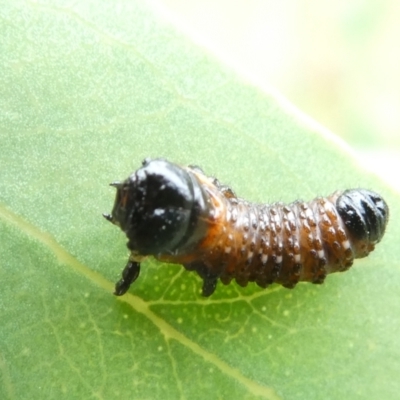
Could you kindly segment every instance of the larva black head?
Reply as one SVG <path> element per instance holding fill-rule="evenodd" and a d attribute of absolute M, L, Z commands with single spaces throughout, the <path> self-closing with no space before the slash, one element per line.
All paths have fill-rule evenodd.
<path fill-rule="evenodd" d="M 117 192 L 114 206 L 111 216 L 105 215 L 106 219 L 117 225 L 126 233 L 129 240 L 127 247 L 141 255 L 171 254 L 179 246 L 186 242 L 188 237 L 192 234 L 197 219 L 196 214 L 199 210 L 199 199 L 198 192 L 194 186 L 196 185 L 188 171 L 163 159 L 156 159 L 152 160 L 146 159 L 141 167 L 122 183 L 111 184 L 117 188 Z"/>
<path fill-rule="evenodd" d="M 353 189 L 344 191 L 338 199 L 336 203 L 338 212 L 345 224 L 351 237 L 357 240 L 366 242 L 373 245 L 381 240 L 384 234 L 389 215 L 389 210 L 387 205 L 380 195 L 371 191 L 363 189 Z"/>

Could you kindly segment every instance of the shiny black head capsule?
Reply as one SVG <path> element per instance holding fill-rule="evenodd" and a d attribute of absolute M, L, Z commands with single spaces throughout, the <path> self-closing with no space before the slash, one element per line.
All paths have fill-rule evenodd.
<path fill-rule="evenodd" d="M 146 159 L 141 167 L 122 183 L 112 183 L 117 190 L 115 202 L 111 215 L 105 215 L 106 219 L 120 227 L 126 234 L 129 240 L 127 247 L 141 255 L 172 254 L 177 248 L 182 246 L 192 236 L 201 209 L 204 205 L 204 198 L 194 185 L 196 184 L 188 171 L 163 159 L 156 159 L 152 160 Z"/>

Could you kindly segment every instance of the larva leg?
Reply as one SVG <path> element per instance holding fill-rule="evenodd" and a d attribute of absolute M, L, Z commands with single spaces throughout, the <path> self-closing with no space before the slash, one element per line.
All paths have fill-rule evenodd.
<path fill-rule="evenodd" d="M 211 271 L 211 268 L 204 263 L 200 262 L 194 262 L 196 263 L 185 264 L 184 266 L 187 270 L 192 271 L 196 271 L 203 280 L 202 290 L 202 294 L 204 297 L 208 297 L 213 294 L 216 288 L 218 279 L 219 279 L 219 275 L 217 275 Z"/>
<path fill-rule="evenodd" d="M 140 263 L 129 259 L 129 260 L 124 269 L 122 273 L 122 278 L 116 283 L 115 288 L 114 294 L 117 296 L 121 296 L 127 292 L 130 286 L 138 277 L 140 273 Z"/>
<path fill-rule="evenodd" d="M 207 297 L 208 297 L 213 294 L 216 288 L 218 278 L 216 277 L 203 277 L 202 296 Z"/>

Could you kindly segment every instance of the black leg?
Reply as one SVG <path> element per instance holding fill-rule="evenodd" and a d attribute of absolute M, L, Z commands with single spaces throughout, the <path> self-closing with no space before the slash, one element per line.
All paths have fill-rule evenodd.
<path fill-rule="evenodd" d="M 140 271 L 140 262 L 131 261 L 129 260 L 124 269 L 122 273 L 122 278 L 116 283 L 115 288 L 114 294 L 117 296 L 121 296 L 127 292 L 131 284 L 138 278 Z"/>
<path fill-rule="evenodd" d="M 207 277 L 203 277 L 202 296 L 207 297 L 208 297 L 213 294 L 216 288 L 218 278 L 213 276 L 209 276 Z"/>
<path fill-rule="evenodd" d="M 208 297 L 213 294 L 216 288 L 217 284 L 220 274 L 217 274 L 213 271 L 205 263 L 201 262 L 195 262 L 187 264 L 184 264 L 185 269 L 192 271 L 196 271 L 203 280 L 202 290 L 202 294 L 204 297 Z"/>

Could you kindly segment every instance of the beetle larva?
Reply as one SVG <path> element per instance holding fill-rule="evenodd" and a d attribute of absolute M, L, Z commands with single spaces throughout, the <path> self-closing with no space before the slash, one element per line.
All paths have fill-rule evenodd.
<path fill-rule="evenodd" d="M 127 246 L 131 252 L 128 262 L 115 289 L 115 295 L 123 295 L 139 275 L 141 261 L 150 255 L 161 261 L 182 264 L 187 270 L 196 271 L 203 280 L 202 294 L 207 297 L 214 292 L 218 279 L 228 285 L 233 278 L 240 286 L 246 286 L 249 281 L 255 282 L 263 288 L 274 282 L 292 289 L 300 280 L 319 284 L 323 282 L 327 274 L 348 269 L 355 259 L 367 256 L 382 238 L 387 224 L 389 213 L 388 206 L 379 194 L 363 189 L 354 189 L 336 192 L 327 197 L 319 197 L 309 202 L 296 201 L 292 203 L 256 204 L 238 198 L 230 188 L 220 184 L 218 180 L 206 176 L 199 167 L 181 167 L 162 159 L 145 159 L 140 168 L 124 181 L 111 183 L 117 190 L 115 203 L 111 215 L 103 214 L 106 219 L 119 227 L 126 233 L 128 240 Z"/>

